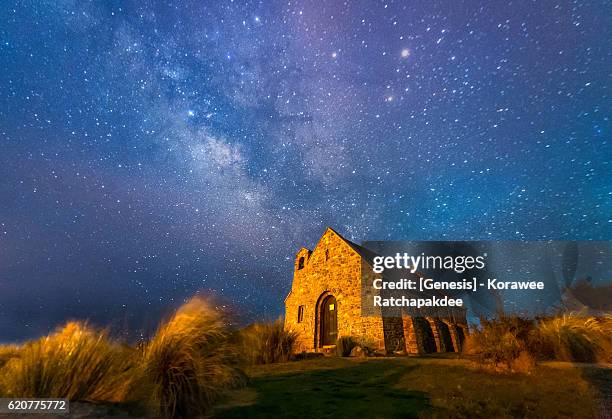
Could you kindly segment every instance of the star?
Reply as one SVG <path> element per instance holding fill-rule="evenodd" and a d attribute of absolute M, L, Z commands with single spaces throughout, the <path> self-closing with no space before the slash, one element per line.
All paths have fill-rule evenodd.
<path fill-rule="evenodd" d="M 494 9 L 482 0 L 478 13 L 451 13 L 453 1 L 374 4 L 339 2 L 329 5 L 257 2 L 193 2 L 179 0 L 119 8 L 114 2 L 37 2 L 36 7 L 11 7 L 0 17 L 2 58 L 0 185 L 0 340 L 25 338 L 24 323 L 34 331 L 51 330 L 69 314 L 104 324 L 127 302 L 135 328 L 167 309 L 164 302 L 183 299 L 200 288 L 204 277 L 208 289 L 225 289 L 228 299 L 242 304 L 250 294 L 245 312 L 264 317 L 282 314 L 282 295 L 290 290 L 295 249 L 315 244 L 325 226 L 335 227 L 357 241 L 380 238 L 403 240 L 612 240 L 612 159 L 610 89 L 611 45 L 602 33 L 607 18 L 586 0 L 576 0 L 555 12 L 544 2 L 496 1 Z M 50 302 L 66 310 L 50 310 L 48 318 L 21 308 Z M 31 34 L 44 34 L 38 43 Z M 553 37 L 543 29 L 555 28 Z"/>

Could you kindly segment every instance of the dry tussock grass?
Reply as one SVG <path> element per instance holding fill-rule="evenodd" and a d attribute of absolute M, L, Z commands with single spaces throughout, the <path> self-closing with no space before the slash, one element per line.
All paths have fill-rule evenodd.
<path fill-rule="evenodd" d="M 544 357 L 562 361 L 585 362 L 612 362 L 612 316 L 602 317 L 582 316 L 578 314 L 565 314 L 557 317 L 542 320 L 538 324 L 539 339 L 541 343 L 541 353 Z"/>
<path fill-rule="evenodd" d="M 111 341 L 104 330 L 97 330 L 82 322 L 71 322 L 49 336 L 28 343 L 18 349 L 12 348 L 13 356 L 5 362 L 0 379 L 2 392 L 8 397 L 60 397 L 75 400 L 116 400 L 121 399 L 125 391 L 126 374 L 132 369 L 132 351 L 128 348 Z"/>
<path fill-rule="evenodd" d="M 612 316 L 601 317 L 587 316 L 580 313 L 571 313 L 538 319 L 531 319 L 515 315 L 500 314 L 496 319 L 481 319 L 480 325 L 472 328 L 472 332 L 466 341 L 464 352 L 475 356 L 482 363 L 517 371 L 528 372 L 533 369 L 536 360 L 554 360 L 576 362 L 610 362 L 612 358 Z"/>
<path fill-rule="evenodd" d="M 255 323 L 241 330 L 239 336 L 242 354 L 246 361 L 251 364 L 268 364 L 288 361 L 292 356 L 296 342 L 298 336 L 296 332 L 285 330 L 282 319 L 278 319 L 274 322 L 268 323 Z"/>
<path fill-rule="evenodd" d="M 58 397 L 79 401 L 135 402 L 149 407 L 151 414 L 163 417 L 192 417 L 206 413 L 212 405 L 226 390 L 245 383 L 245 376 L 236 365 L 237 355 L 236 346 L 231 343 L 229 330 L 222 317 L 207 300 L 195 298 L 181 307 L 167 322 L 161 324 L 156 334 L 137 349 L 122 344 L 110 338 L 106 331 L 96 329 L 83 322 L 71 322 L 50 335 L 20 346 L 10 345 L 0 347 L 0 397 Z"/>
<path fill-rule="evenodd" d="M 152 340 L 145 346 L 139 366 L 138 390 L 149 393 L 144 398 L 148 401 L 154 413 L 164 417 L 192 417 L 205 413 L 225 390 L 241 385 L 245 382 L 245 375 L 236 367 L 237 353 L 230 343 L 228 330 L 218 312 L 205 299 L 195 298 L 179 309 L 175 315 L 159 328 Z"/>

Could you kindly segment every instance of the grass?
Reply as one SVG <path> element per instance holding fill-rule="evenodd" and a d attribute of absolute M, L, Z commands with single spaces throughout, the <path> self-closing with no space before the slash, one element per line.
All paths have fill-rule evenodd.
<path fill-rule="evenodd" d="M 595 318 L 595 317 L 566 314 L 561 316 L 542 320 L 538 326 L 539 338 L 542 343 L 541 353 L 545 357 L 562 361 L 585 362 L 612 362 L 612 317 Z"/>
<path fill-rule="evenodd" d="M 512 315 L 502 314 L 493 319 L 481 318 L 479 326 L 474 326 L 465 346 L 465 353 L 473 355 L 482 363 L 514 370 L 529 372 L 533 369 L 536 360 L 555 360 L 575 362 L 610 362 L 612 353 L 612 317 L 601 317 L 585 316 L 575 313 L 537 319 L 533 319 Z"/>
<path fill-rule="evenodd" d="M 130 347 L 115 340 L 105 332 L 81 322 L 73 322 L 43 338 L 22 345 L 0 346 L 0 397 L 65 397 L 85 404 L 93 416 L 104 416 L 101 408 L 110 413 L 115 408 L 148 417 L 197 417 L 210 414 L 220 417 L 501 417 L 593 417 L 596 396 L 590 382 L 605 390 L 598 396 L 604 401 L 612 386 L 609 369 L 588 367 L 574 368 L 568 363 L 536 365 L 532 358 L 571 360 L 609 360 L 611 352 L 611 319 L 570 316 L 533 320 L 510 317 L 483 322 L 480 329 L 475 330 L 468 343 L 481 360 L 509 365 L 510 369 L 500 373 L 468 359 L 457 359 L 458 354 L 416 358 L 361 358 L 325 357 L 292 362 L 278 362 L 290 359 L 296 335 L 284 330 L 281 321 L 253 325 L 239 332 L 231 331 L 222 315 L 206 300 L 195 298 L 162 323 L 154 336 L 137 347 Z M 341 341 L 340 355 L 347 355 L 355 343 L 367 347 L 365 342 L 347 338 Z M 530 375 L 512 373 L 522 365 L 529 370 Z M 246 374 L 251 378 L 250 385 L 245 388 Z"/>
<path fill-rule="evenodd" d="M 136 348 L 121 344 L 110 338 L 105 331 L 92 328 L 85 323 L 73 322 L 47 336 L 20 346 L 0 347 L 0 397 L 53 397 L 100 403 L 123 403 L 146 406 L 150 415 L 169 418 L 198 416 L 205 413 L 226 390 L 245 384 L 247 378 L 237 366 L 238 352 L 230 340 L 230 332 L 220 314 L 206 300 L 195 298 L 181 307 L 168 321 L 162 323 L 151 340 Z"/>
<path fill-rule="evenodd" d="M 307 360 L 286 364 L 270 365 L 258 373 L 252 370 L 252 387 L 258 395 L 255 404 L 219 410 L 216 417 L 226 418 L 311 417 L 365 417 L 382 418 L 403 417 L 412 412 L 417 412 L 427 407 L 427 400 L 424 393 L 418 390 L 408 391 L 393 387 L 398 380 L 410 370 L 411 366 L 377 362 L 359 363 L 340 358 L 325 358 L 314 360 Z"/>
<path fill-rule="evenodd" d="M 130 349 L 109 340 L 105 331 L 97 330 L 84 323 L 71 322 L 51 335 L 29 343 L 20 348 L 11 347 L 10 354 L 4 353 L 5 359 L 0 378 L 0 389 L 6 397 L 63 397 L 73 400 L 102 400 L 116 401 L 122 398 L 126 390 L 127 373 L 133 367 Z"/>
<path fill-rule="evenodd" d="M 246 370 L 251 377 L 251 394 L 239 393 L 235 401 L 227 400 L 224 406 L 214 411 L 214 417 L 222 418 L 259 417 L 362 417 L 385 418 L 402 417 L 447 418 L 495 417 L 499 418 L 522 417 L 568 417 L 583 418 L 594 417 L 595 392 L 579 369 L 538 366 L 534 374 L 528 376 L 517 374 L 499 374 L 488 371 L 467 360 L 435 358 L 403 358 L 368 359 L 322 358 L 282 364 L 256 366 Z"/>
<path fill-rule="evenodd" d="M 20 348 L 18 345 L 2 345 L 0 348 L 0 369 L 11 359 L 19 356 Z"/>
<path fill-rule="evenodd" d="M 285 330 L 282 319 L 279 319 L 274 322 L 268 323 L 255 323 L 243 329 L 239 333 L 239 339 L 243 358 L 250 364 L 267 364 L 288 361 L 292 356 L 298 334 L 295 332 Z"/>
<path fill-rule="evenodd" d="M 539 365 L 531 375 L 517 374 L 500 374 L 460 362 L 448 363 L 430 362 L 403 377 L 399 384 L 403 388 L 410 389 L 419 388 L 430 396 L 431 409 L 421 413 L 420 417 L 501 418 L 528 417 L 539 418 L 566 417 L 585 418 L 594 417 L 595 404 L 594 399 L 595 391 L 583 377 L 581 371 L 571 368 L 560 370 Z"/>
<path fill-rule="evenodd" d="M 467 340 L 464 349 L 464 353 L 473 354 L 482 364 L 489 363 L 496 367 L 502 365 L 508 369 L 512 368 L 514 361 L 525 355 L 530 356 L 530 345 L 536 332 L 536 325 L 534 320 L 530 319 L 526 319 L 519 316 L 500 314 L 498 317 L 493 319 L 481 318 L 479 327 L 473 327 L 472 331 Z"/>
<path fill-rule="evenodd" d="M 181 307 L 171 319 L 160 326 L 154 337 L 145 347 L 135 382 L 135 392 L 146 391 L 142 398 L 147 401 L 153 414 L 164 417 L 191 417 L 204 414 L 225 390 L 245 384 L 245 376 L 237 367 L 237 351 L 228 343 L 229 336 L 228 329 L 219 315 L 206 300 L 195 298 Z"/>

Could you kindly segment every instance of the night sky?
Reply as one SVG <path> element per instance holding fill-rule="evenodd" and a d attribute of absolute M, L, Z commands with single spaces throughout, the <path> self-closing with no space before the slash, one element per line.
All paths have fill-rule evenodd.
<path fill-rule="evenodd" d="M 353 240 L 471 240 L 612 239 L 612 3 L 607 1 L 426 2 L 390 1 L 345 2 L 113 1 L 52 0 L 3 2 L 0 17 L 0 342 L 38 336 L 69 318 L 88 318 L 98 324 L 133 330 L 152 328 L 161 315 L 197 291 L 213 294 L 245 320 L 279 316 L 292 279 L 293 254 L 302 246 L 312 247 L 328 225 Z"/>

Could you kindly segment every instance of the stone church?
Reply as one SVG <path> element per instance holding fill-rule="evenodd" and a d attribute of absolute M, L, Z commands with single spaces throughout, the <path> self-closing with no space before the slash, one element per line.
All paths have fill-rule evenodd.
<path fill-rule="evenodd" d="M 422 313 L 413 311 L 409 314 L 400 309 L 390 312 L 382 308 L 373 308 L 367 312 L 363 312 L 362 297 L 376 291 L 371 287 L 363 286 L 375 278 L 372 266 L 373 252 L 346 239 L 328 227 L 313 250 L 302 248 L 296 254 L 292 287 L 285 300 L 285 328 L 299 333 L 297 352 L 320 352 L 331 351 L 340 337 L 351 337 L 364 340 L 378 352 L 389 354 L 395 353 L 418 354 L 437 352 L 458 352 L 467 333 L 466 312 L 464 308 L 454 308 L 450 311 Z"/>

